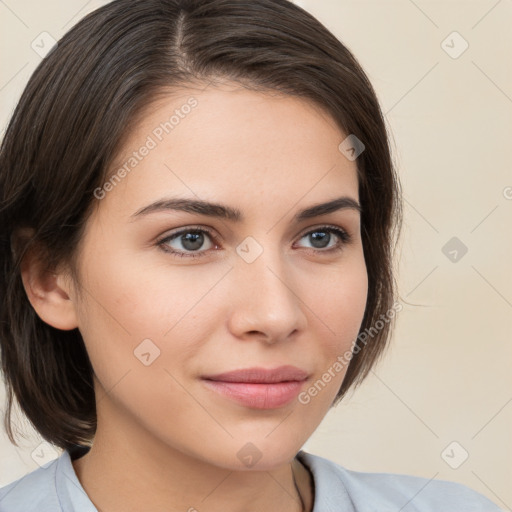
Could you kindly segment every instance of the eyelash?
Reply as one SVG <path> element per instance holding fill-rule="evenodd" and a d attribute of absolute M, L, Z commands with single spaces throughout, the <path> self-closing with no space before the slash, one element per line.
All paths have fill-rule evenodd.
<path fill-rule="evenodd" d="M 186 252 L 170 249 L 167 243 L 186 233 L 206 233 L 211 238 L 215 245 L 217 245 L 214 235 L 210 230 L 203 227 L 187 227 L 162 239 L 157 242 L 157 246 L 161 248 L 165 252 L 171 254 L 172 256 L 181 258 L 184 257 L 196 258 L 203 257 L 207 251 L 198 251 Z M 300 238 L 301 239 L 313 233 L 319 232 L 332 233 L 338 236 L 340 241 L 335 246 L 328 249 L 321 249 L 307 248 L 314 253 L 323 253 L 332 254 L 341 251 L 345 245 L 351 242 L 351 236 L 344 230 L 337 226 L 325 225 L 313 229 L 303 234 Z"/>

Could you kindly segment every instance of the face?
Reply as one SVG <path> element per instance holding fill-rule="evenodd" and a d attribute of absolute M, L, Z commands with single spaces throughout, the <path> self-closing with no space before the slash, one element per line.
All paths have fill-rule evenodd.
<path fill-rule="evenodd" d="M 367 297 L 367 275 L 360 233 L 360 213 L 349 201 L 359 202 L 356 163 L 346 158 L 337 147 L 346 137 L 325 112 L 301 99 L 251 91 L 228 84 L 199 90 L 189 89 L 173 93 L 152 106 L 125 142 L 112 170 L 117 175 L 96 192 L 98 205 L 86 227 L 79 264 L 83 297 L 72 292 L 78 323 L 94 369 L 99 431 L 117 423 L 119 436 L 135 436 L 147 445 L 231 469 L 248 469 L 247 457 L 260 458 L 257 468 L 268 470 L 290 461 L 321 422 L 341 386 L 348 365 L 335 362 L 352 347 L 362 321 Z M 266 375 L 255 371 L 245 375 L 259 382 L 240 384 L 244 377 L 223 378 L 215 382 L 204 378 L 249 367 L 270 370 L 291 365 L 304 373 L 273 375 L 280 383 L 262 383 Z M 344 197 L 349 199 L 342 208 L 300 216 L 300 211 Z M 173 199 L 221 204 L 226 208 L 189 207 L 184 210 Z"/>

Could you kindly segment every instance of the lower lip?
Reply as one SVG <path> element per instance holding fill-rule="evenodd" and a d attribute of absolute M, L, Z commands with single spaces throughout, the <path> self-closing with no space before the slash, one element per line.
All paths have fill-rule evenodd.
<path fill-rule="evenodd" d="M 281 407 L 292 401 L 299 393 L 302 386 L 305 381 L 293 381 L 274 383 L 244 383 L 217 381 L 203 379 L 203 382 L 211 389 L 248 407 L 259 409 L 272 409 Z"/>

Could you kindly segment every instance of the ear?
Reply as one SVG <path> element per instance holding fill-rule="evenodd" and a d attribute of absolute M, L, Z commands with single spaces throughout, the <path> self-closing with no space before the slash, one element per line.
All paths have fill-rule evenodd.
<path fill-rule="evenodd" d="M 76 306 L 71 299 L 71 280 L 68 275 L 63 272 L 54 272 L 46 270 L 41 260 L 44 253 L 39 245 L 35 244 L 26 251 L 20 266 L 22 281 L 28 298 L 32 306 L 40 318 L 46 323 L 58 329 L 65 330 L 70 330 L 78 327 L 77 316 L 75 308 Z M 23 238 L 28 233 L 24 229 Z"/>

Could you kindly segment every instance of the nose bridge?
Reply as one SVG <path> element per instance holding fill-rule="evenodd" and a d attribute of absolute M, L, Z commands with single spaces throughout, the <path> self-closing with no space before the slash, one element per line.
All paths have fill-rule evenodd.
<path fill-rule="evenodd" d="M 264 237 L 260 235 L 256 241 L 253 237 L 247 237 L 241 245 L 237 248 L 237 252 L 241 260 L 237 262 L 239 274 L 246 276 L 251 282 L 260 283 L 265 286 L 276 295 L 282 294 L 284 292 L 290 293 L 290 270 L 287 264 L 285 255 L 279 241 L 275 240 L 271 234 Z M 242 252 L 247 249 L 249 252 Z"/>
<path fill-rule="evenodd" d="M 286 257 L 279 244 L 259 243 L 254 240 L 246 239 L 237 248 L 238 257 L 235 261 L 234 276 L 237 288 L 232 321 L 232 328 L 240 335 L 250 331 L 257 331 L 264 334 L 270 339 L 275 341 L 290 334 L 296 329 L 303 329 L 305 320 L 300 301 L 293 288 L 293 283 L 291 279 L 291 272 L 286 262 Z"/>

